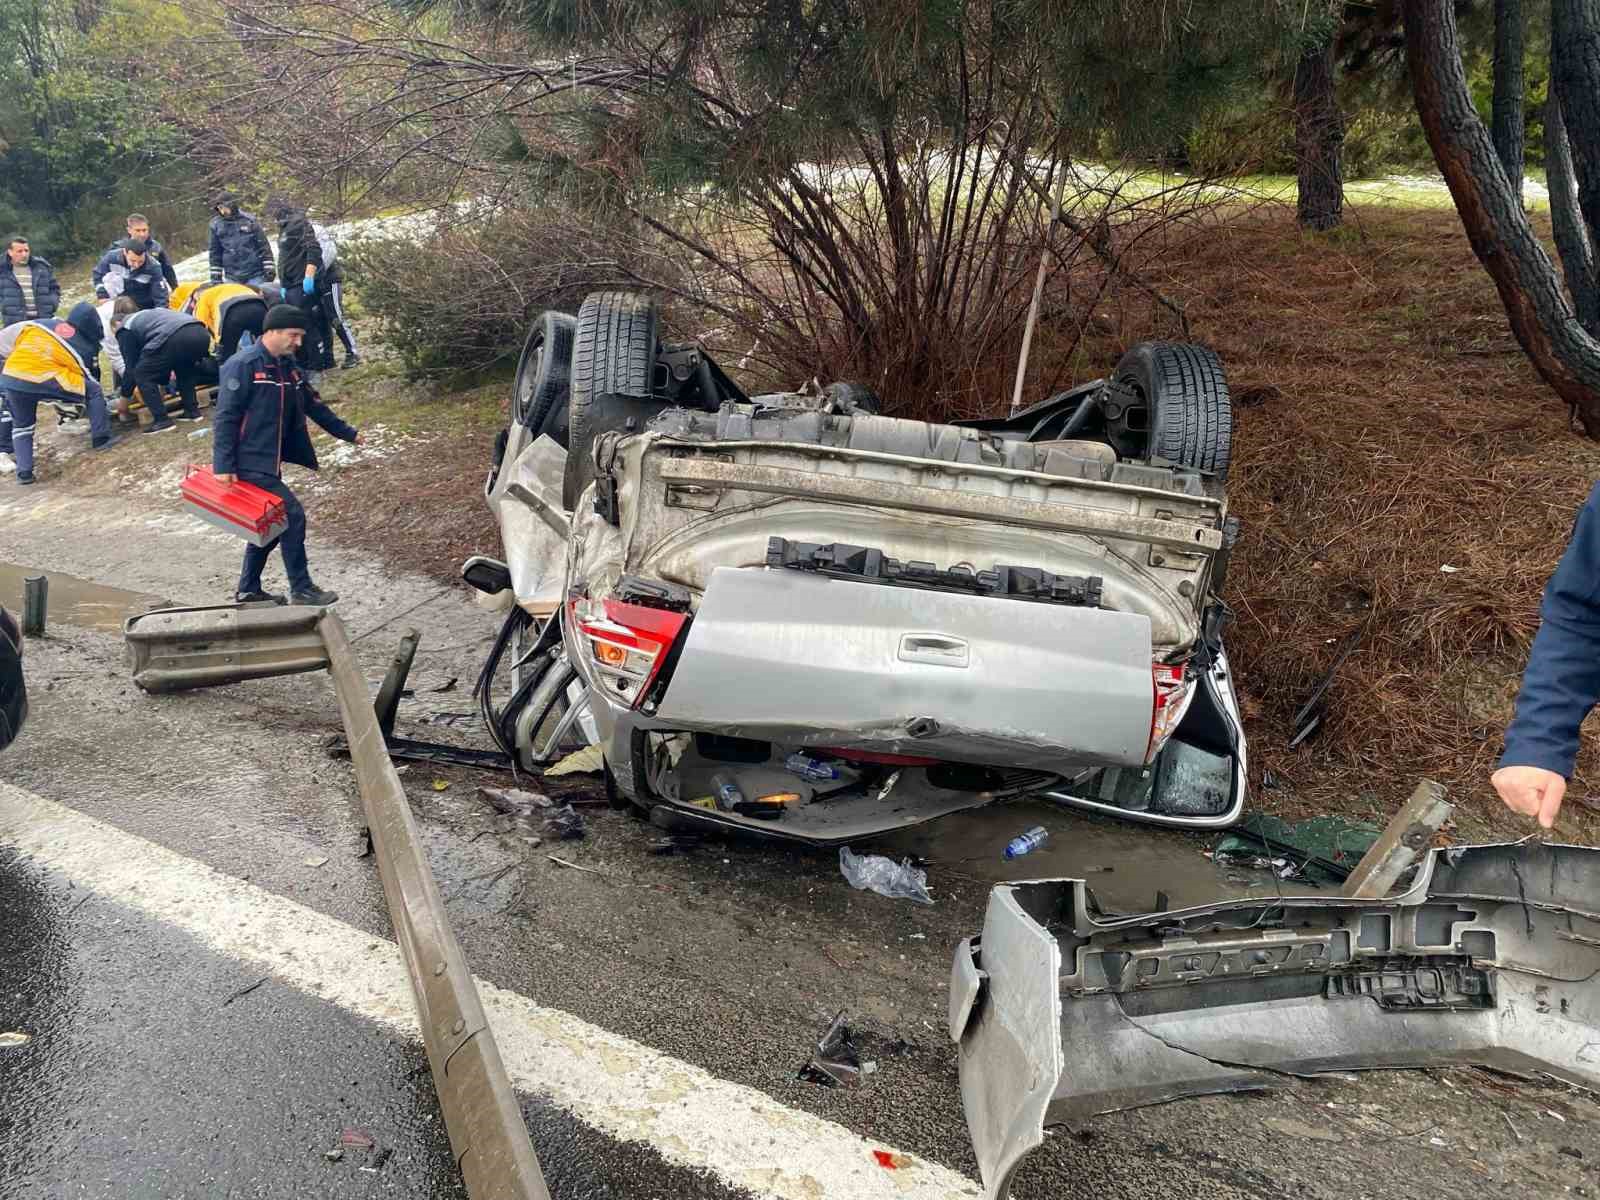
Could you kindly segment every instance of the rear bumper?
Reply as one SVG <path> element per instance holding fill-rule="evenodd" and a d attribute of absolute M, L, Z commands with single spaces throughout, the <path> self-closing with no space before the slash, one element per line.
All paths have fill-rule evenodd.
<path fill-rule="evenodd" d="M 820 747 L 902 755 L 1034 774 L 1033 790 L 1076 779 L 1090 782 L 1047 794 L 1055 800 L 1131 819 L 1182 827 L 1215 828 L 1235 822 L 1247 794 L 1245 746 L 1225 654 L 1201 681 L 1206 703 L 1197 702 L 1172 744 L 1196 736 L 1219 754 L 1209 759 L 1220 769 L 1203 804 L 1171 802 L 1183 788 L 1146 786 L 1144 798 L 1119 804 L 1097 776 L 1108 767 L 1135 781 L 1143 771 L 1151 718 L 1151 654 L 1148 619 L 1143 615 L 836 580 L 790 571 L 718 568 L 714 573 L 657 712 L 636 711 L 586 662 L 587 650 L 570 626 L 565 631 L 569 656 L 584 672 L 606 756 L 621 791 L 643 806 L 667 805 L 690 819 L 817 845 L 830 845 L 915 824 L 993 801 L 995 794 L 940 788 L 921 771 L 903 771 L 892 796 L 863 795 L 799 807 L 773 822 L 714 812 L 683 802 L 706 791 L 700 779 L 690 795 L 653 787 L 635 766 L 636 740 L 649 733 L 698 733 L 743 738 L 785 748 Z M 781 770 L 741 784 L 785 791 Z M 1204 712 L 1210 725 L 1196 735 Z"/>
<path fill-rule="evenodd" d="M 981 938 L 962 942 L 952 968 L 949 1032 L 959 1047 L 961 1091 L 987 1197 L 1004 1198 L 1022 1158 L 1043 1140 L 1045 1128 L 1099 1113 L 1202 1094 L 1272 1087 L 1282 1075 L 1388 1067 L 1478 1065 L 1600 1087 L 1600 849 L 1520 843 L 1431 850 L 1407 893 L 1381 902 L 1317 895 L 1226 902 L 1155 914 L 1128 916 L 1102 913 L 1083 881 L 1059 880 L 1000 886 L 992 891 Z"/>

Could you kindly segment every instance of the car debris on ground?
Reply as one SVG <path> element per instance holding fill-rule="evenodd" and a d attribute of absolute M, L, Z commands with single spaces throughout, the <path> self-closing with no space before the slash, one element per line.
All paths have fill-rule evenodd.
<path fill-rule="evenodd" d="M 554 802 L 545 795 L 520 789 L 479 786 L 476 795 L 503 815 L 527 818 L 537 811 L 548 810 L 554 807 Z"/>
<path fill-rule="evenodd" d="M 543 771 L 546 777 L 559 777 L 575 774 L 601 773 L 604 769 L 604 760 L 601 746 L 588 746 L 567 756 Z"/>
<path fill-rule="evenodd" d="M 546 817 L 542 830 L 543 835 L 552 839 L 566 841 L 583 839 L 586 835 L 586 828 L 583 816 L 570 804 L 565 804 Z"/>
<path fill-rule="evenodd" d="M 835 1016 L 818 1041 L 808 1062 L 802 1066 L 798 1074 L 801 1079 L 831 1087 L 856 1088 L 860 1086 L 863 1066 L 859 1053 L 851 1038 L 851 1031 L 845 1021 L 845 1014 L 841 1010 Z"/>
<path fill-rule="evenodd" d="M 1380 836 L 1380 829 L 1370 824 L 1332 815 L 1290 823 L 1267 814 L 1250 813 L 1220 838 L 1208 853 L 1219 866 L 1238 866 L 1272 870 L 1282 878 L 1299 878 L 1316 885 L 1335 887 L 1342 883 Z"/>
<path fill-rule="evenodd" d="M 1427 850 L 1407 891 L 1375 900 L 1323 892 L 1226 900 L 1135 915 L 1106 911 L 1083 880 L 1061 879 L 1002 885 L 992 889 L 981 937 L 964 940 L 953 959 L 948 1027 L 958 1050 L 963 1102 L 988 1200 L 1004 1200 L 1020 1163 L 1053 1126 L 1078 1123 L 1095 1114 L 1211 1093 L 1278 1087 L 1294 1077 L 1372 1068 L 1476 1065 L 1600 1089 L 1600 848 L 1525 842 Z"/>

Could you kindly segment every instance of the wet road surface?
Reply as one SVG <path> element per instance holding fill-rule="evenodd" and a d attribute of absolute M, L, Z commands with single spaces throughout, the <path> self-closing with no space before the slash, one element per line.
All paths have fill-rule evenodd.
<path fill-rule="evenodd" d="M 473 798 L 480 773 L 414 766 L 402 774 L 469 964 L 484 981 L 539 1006 L 518 1018 L 532 1031 L 552 1012 L 649 1050 L 654 1070 L 692 1069 L 725 1086 L 758 1093 L 830 1147 L 907 1149 L 937 1172 L 974 1177 L 944 1017 L 948 959 L 959 937 L 976 932 L 993 881 L 1082 870 L 1110 904 L 1144 907 L 1160 887 L 1178 904 L 1264 880 L 1224 877 L 1200 853 L 1210 840 L 1027 804 L 995 806 L 904 833 L 884 848 L 928 855 L 935 908 L 892 902 L 845 886 L 834 853 L 709 840 L 688 855 L 654 856 L 658 830 L 601 806 L 586 806 L 586 839 L 534 848 L 529 833 Z M 1 1032 L 26 1002 L 49 1052 L 24 1077 L 14 1050 L 0 1052 L 0 1164 L 26 1164 L 31 1194 L 0 1173 L 0 1196 L 95 1195 L 130 1128 L 109 1097 L 149 1118 L 137 1127 L 155 1189 L 126 1195 L 343 1195 L 382 1185 L 433 1195 L 442 1146 L 421 1048 L 379 1020 L 332 999 L 349 967 L 338 962 L 265 971 L 139 905 L 72 895 L 40 853 L 6 860 L 6 894 L 33 910 L 31 937 L 3 942 Z M 120 638 L 62 620 L 26 653 L 34 714 L 22 741 L 0 759 L 0 779 L 179 857 L 162 878 L 204 867 L 310 912 L 382 948 L 390 933 L 375 870 L 361 858 L 351 768 L 322 747 L 340 727 L 330 684 L 318 674 L 169 697 L 146 697 L 129 683 Z M 1022 1169 L 1017 1197 L 1388 1196 L 1423 1173 L 1432 1197 L 1600 1195 L 1600 1107 L 1581 1093 L 1464 1071 L 1323 1080 L 1269 1096 L 1213 1098 L 1112 1115 L 1055 1136 Z M 816 1195 L 805 1156 L 776 1135 L 765 1151 L 740 1138 L 742 1092 L 695 1087 L 714 1099 L 586 1097 L 570 1080 L 541 1079 L 535 1058 L 516 1079 L 557 1200 L 589 1196 Z M 18 502 L 0 494 L 1 557 L 184 603 L 218 603 L 237 566 L 237 543 L 169 515 L 81 504 L 59 492 Z M 418 625 L 425 637 L 399 731 L 420 738 L 447 736 L 423 717 L 472 707 L 465 693 L 497 621 L 456 594 L 315 544 L 319 580 L 348 597 L 339 606 L 375 685 L 402 627 Z M 810 1043 L 842 1008 L 877 1070 L 859 1092 L 828 1090 L 795 1078 Z M 397 1156 L 377 1175 L 332 1176 L 322 1154 L 344 1124 L 378 1123 Z M 241 1150 L 231 1192 L 212 1188 L 210 1146 L 251 1134 L 272 1152 Z M 641 1069 L 631 1053 L 572 1034 L 565 1052 L 617 1071 Z M 1036 822 L 1052 830 L 1047 848 L 1009 865 L 998 854 L 1008 837 Z M 27 1152 L 41 1133 L 18 1113 L 56 1105 L 47 1165 Z M 268 984 L 220 1009 L 219 996 L 266 974 Z M 200 1140 L 193 1113 L 216 1114 L 217 1143 Z M 586 1177 L 579 1163 L 591 1158 L 623 1164 Z M 698 1119 L 668 1130 L 665 1120 L 680 1109 Z M 357 1097 L 372 1118 L 345 1115 Z M 86 917 L 117 912 L 120 927 Z M 169 1023 L 184 1044 L 163 1043 Z"/>

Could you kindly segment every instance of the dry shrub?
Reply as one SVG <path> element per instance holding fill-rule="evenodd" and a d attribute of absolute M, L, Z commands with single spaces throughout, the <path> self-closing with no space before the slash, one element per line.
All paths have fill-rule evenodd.
<path fill-rule="evenodd" d="M 532 316 L 549 307 L 574 311 L 587 292 L 631 280 L 636 273 L 624 265 L 628 242 L 591 217 L 580 218 L 563 209 L 502 207 L 480 212 L 445 211 L 432 219 L 417 216 L 392 236 L 362 238 L 340 248 L 362 310 L 377 319 L 383 342 L 398 354 L 412 372 L 481 369 L 503 361 L 515 361 Z"/>
<path fill-rule="evenodd" d="M 1452 789 L 1463 834 L 1519 829 L 1487 789 L 1538 612 L 1541 591 L 1565 544 L 1575 513 L 1600 469 L 1600 449 L 1579 437 L 1510 337 L 1498 299 L 1452 213 L 1362 209 L 1335 235 L 1303 234 L 1289 212 L 1259 212 L 1215 227 L 1209 237 L 1162 255 L 1160 287 L 1187 300 L 1196 337 L 1221 353 L 1239 406 L 1230 500 L 1245 529 L 1230 577 L 1228 598 L 1239 616 L 1229 641 L 1247 713 L 1256 777 L 1266 768 L 1289 785 L 1257 796 L 1260 804 L 1296 816 L 1329 809 L 1384 818 L 1422 775 L 1436 777 Z M 1287 750 L 1293 716 L 1332 662 L 1341 639 L 1357 630 L 1361 640 L 1332 683 L 1325 728 L 1298 751 Z M 1600 746 L 1586 739 L 1569 820 L 1588 822 L 1581 799 L 1600 777 Z M 1131 323 L 1097 342 L 1096 374 L 1145 329 Z"/>

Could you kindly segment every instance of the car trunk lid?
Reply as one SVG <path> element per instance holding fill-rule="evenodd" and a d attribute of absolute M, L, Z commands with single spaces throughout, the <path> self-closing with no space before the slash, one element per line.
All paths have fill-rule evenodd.
<path fill-rule="evenodd" d="M 720 567 L 713 571 L 656 717 L 677 727 L 782 743 L 913 754 L 948 760 L 1050 768 L 1143 764 L 1149 738 L 1153 697 L 1150 622 L 1144 615 L 825 578 L 793 571 Z"/>

